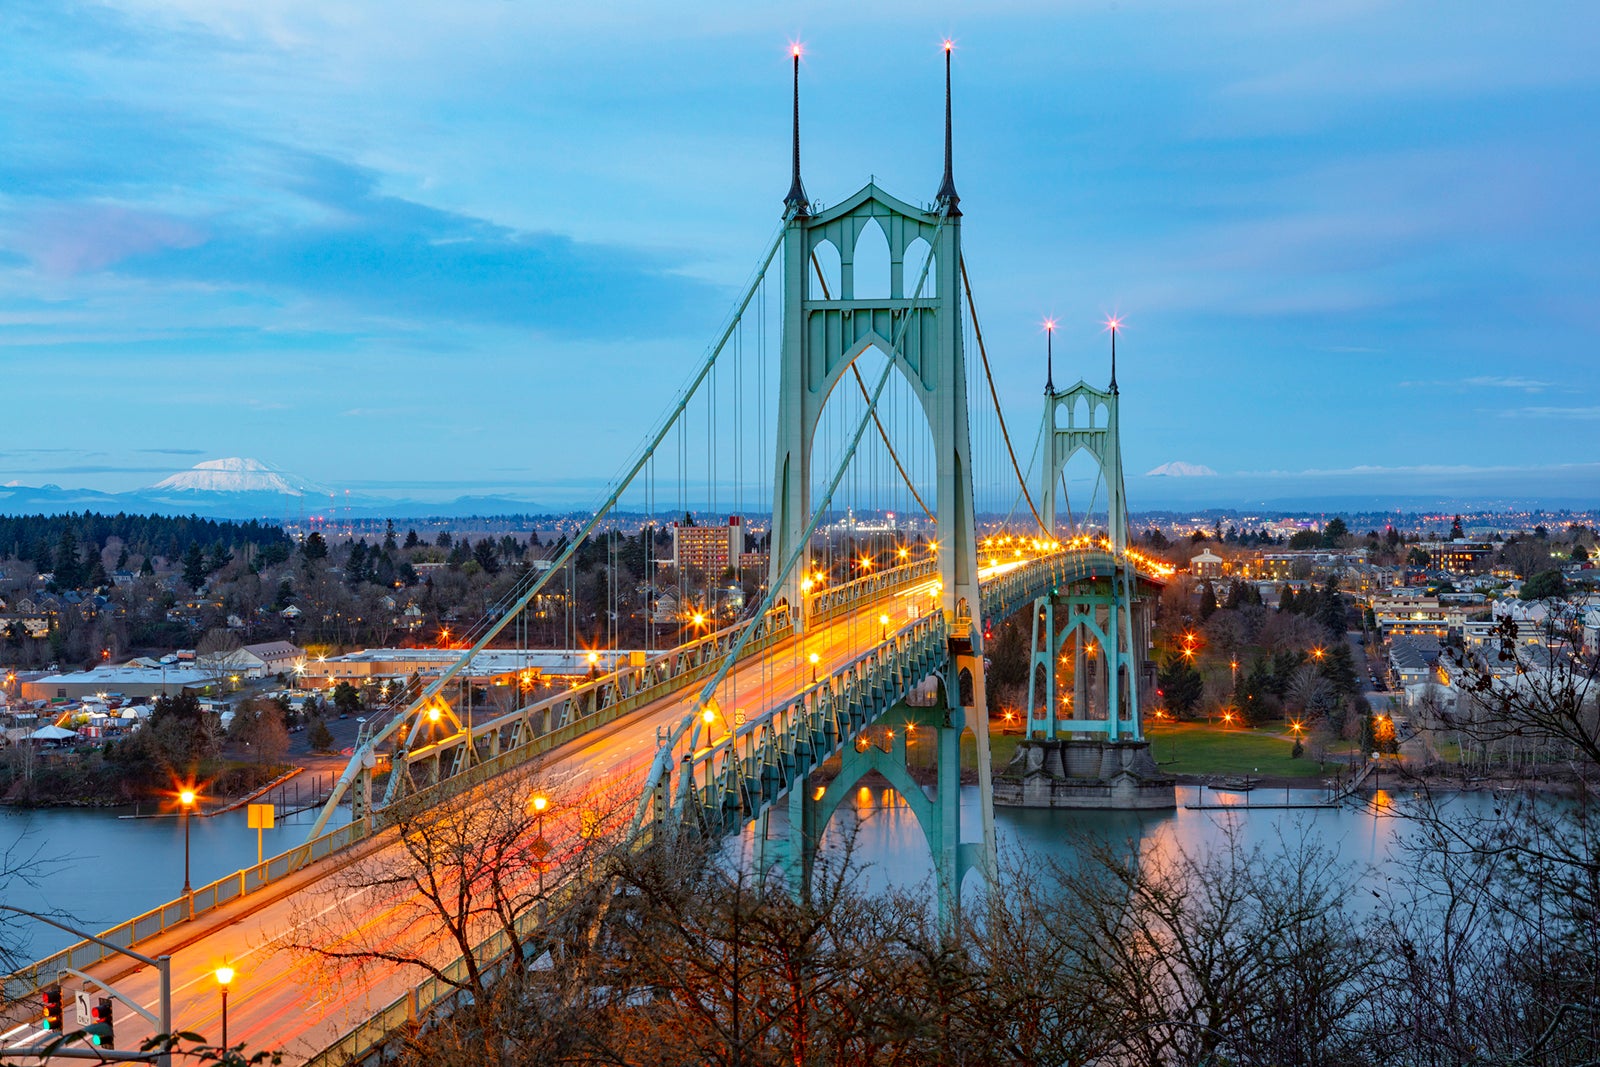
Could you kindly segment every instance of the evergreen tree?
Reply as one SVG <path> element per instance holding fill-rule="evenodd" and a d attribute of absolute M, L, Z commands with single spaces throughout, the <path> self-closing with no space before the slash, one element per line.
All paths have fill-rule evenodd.
<path fill-rule="evenodd" d="M 56 583 L 62 589 L 75 589 L 81 584 L 84 574 L 80 557 L 80 545 L 75 531 L 69 524 L 62 528 L 55 548 L 52 565 Z"/>
<path fill-rule="evenodd" d="M 1330 576 L 1319 599 L 1316 609 L 1315 617 L 1339 643 L 1344 644 L 1343 637 L 1347 624 L 1345 599 L 1339 590 L 1337 578 Z"/>
<path fill-rule="evenodd" d="M 1450 539 L 1455 540 L 1464 539 L 1465 535 L 1461 523 L 1461 517 L 1458 513 L 1454 517 L 1450 532 Z"/>
<path fill-rule="evenodd" d="M 219 571 L 231 561 L 233 555 L 221 541 L 213 543 L 206 564 L 206 571 L 208 575 Z"/>
<path fill-rule="evenodd" d="M 1325 525 L 1322 537 L 1323 546 L 1329 548 L 1337 548 L 1348 533 L 1348 526 L 1342 518 L 1336 516 Z"/>
<path fill-rule="evenodd" d="M 328 548 L 325 538 L 319 531 L 313 531 L 305 539 L 301 547 L 304 559 L 309 563 L 327 558 Z"/>
<path fill-rule="evenodd" d="M 318 715 L 311 718 L 307 733 L 309 747 L 316 752 L 331 752 L 334 746 L 334 739 L 330 730 L 322 718 Z"/>
<path fill-rule="evenodd" d="M 184 581 L 193 589 L 198 591 L 203 584 L 207 575 L 205 555 L 197 541 L 190 544 L 182 559 L 183 575 Z"/>
<path fill-rule="evenodd" d="M 1236 610 L 1241 607 L 1244 602 L 1244 584 L 1235 578 L 1230 581 L 1224 607 L 1229 610 Z"/>
<path fill-rule="evenodd" d="M 395 527 L 391 518 L 386 523 L 385 535 L 382 543 L 383 551 L 391 553 L 397 550 L 397 543 L 395 533 Z"/>
<path fill-rule="evenodd" d="M 1253 724 L 1263 720 L 1269 715 L 1272 692 L 1272 672 L 1265 660 L 1257 659 L 1251 663 L 1249 669 L 1239 675 L 1235 691 L 1235 704 L 1244 715 L 1247 721 Z"/>
<path fill-rule="evenodd" d="M 115 569 L 120 570 L 126 569 L 130 558 L 129 551 L 125 545 L 120 551 L 115 565 Z"/>
<path fill-rule="evenodd" d="M 1320 662 L 1320 671 L 1336 694 L 1342 697 L 1353 697 L 1359 692 L 1360 684 L 1351 647 L 1348 641 L 1341 639 L 1332 645 Z"/>
<path fill-rule="evenodd" d="M 1521 600 L 1530 601 L 1554 598 L 1563 598 L 1568 594 L 1567 584 L 1560 570 L 1550 569 L 1535 574 L 1526 580 L 1519 595 Z"/>
<path fill-rule="evenodd" d="M 442 548 L 450 548 L 453 544 L 453 540 L 449 532 L 447 530 L 439 532 L 435 540 L 435 546 Z"/>
<path fill-rule="evenodd" d="M 416 548 L 420 544 L 420 540 L 415 529 L 409 529 L 403 543 L 403 548 L 408 550 Z"/>
<path fill-rule="evenodd" d="M 1028 671 L 1028 646 L 1020 627 L 1009 621 L 1002 626 L 1000 634 L 992 648 L 988 678 L 993 678 L 993 686 L 1019 686 L 1026 683 Z"/>
<path fill-rule="evenodd" d="M 148 554 L 144 556 L 140 567 L 139 574 L 144 577 L 152 577 L 156 574 L 151 557 Z"/>
<path fill-rule="evenodd" d="M 1296 594 L 1295 590 L 1292 586 L 1286 585 L 1281 590 L 1279 606 L 1280 613 L 1294 613 L 1296 609 Z"/>
<path fill-rule="evenodd" d="M 1166 707 L 1177 717 L 1186 717 L 1199 703 L 1203 695 L 1204 683 L 1200 672 L 1191 665 L 1185 657 L 1174 655 L 1158 670 L 1157 685 Z"/>
<path fill-rule="evenodd" d="M 1209 619 L 1218 610 L 1218 603 L 1212 582 L 1208 579 L 1203 586 L 1199 607 L 1199 618 L 1203 622 Z"/>
<path fill-rule="evenodd" d="M 345 567 L 347 584 L 352 588 L 358 587 L 367 581 L 368 571 L 368 552 L 365 542 L 359 540 L 353 544 Z"/>

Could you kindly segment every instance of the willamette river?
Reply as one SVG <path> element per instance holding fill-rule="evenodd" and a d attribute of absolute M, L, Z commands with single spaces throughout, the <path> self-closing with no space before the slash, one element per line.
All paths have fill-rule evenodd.
<path fill-rule="evenodd" d="M 121 819 L 117 811 L 78 809 L 19 811 L 0 809 L 0 849 L 11 847 L 13 859 L 35 854 L 40 864 L 36 886 L 13 880 L 4 887 L 4 902 L 29 909 L 52 907 L 66 911 L 86 928 L 101 930 L 178 896 L 183 882 L 184 838 L 181 819 Z M 1000 850 L 1066 858 L 1078 837 L 1088 834 L 1114 844 L 1166 840 L 1194 854 L 1222 845 L 1231 835 L 1246 847 L 1259 844 L 1270 851 L 1308 837 L 1334 851 L 1345 863 L 1379 872 L 1396 862 L 1392 847 L 1409 825 L 1367 803 L 1322 810 L 1247 809 L 1244 797 L 1180 787 L 1178 809 L 1161 813 L 997 811 Z M 856 855 L 866 887 L 931 885 L 933 869 L 923 838 L 910 809 L 888 790 L 862 790 L 840 811 L 824 840 L 838 841 L 843 828 L 856 831 Z M 192 821 L 191 882 L 198 887 L 255 862 L 256 838 L 242 810 Z M 315 813 L 310 812 L 287 818 L 265 834 L 264 847 L 268 857 L 301 843 Z M 29 938 L 23 954 L 36 957 L 64 946 L 71 938 L 50 928 L 35 926 L 24 931 Z M 1187 810 L 1182 805 L 1202 799 L 1237 801 L 1237 811 Z M 1476 811 L 1494 801 L 1489 794 L 1462 794 L 1453 802 Z M 1252 804 L 1283 803 L 1283 790 L 1259 789 L 1249 796 Z M 967 788 L 962 797 L 975 826 L 976 789 Z M 1296 802 L 1321 798 L 1317 790 L 1294 790 Z M 976 879 L 968 879 L 968 893 L 975 890 Z"/>

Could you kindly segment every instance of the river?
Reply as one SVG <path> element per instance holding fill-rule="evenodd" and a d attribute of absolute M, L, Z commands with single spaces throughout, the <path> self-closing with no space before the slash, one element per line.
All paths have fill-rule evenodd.
<path fill-rule="evenodd" d="M 0 810 L 0 849 L 11 848 L 13 860 L 36 853 L 40 866 L 35 886 L 13 880 L 5 888 L 5 903 L 31 909 L 58 908 L 86 928 L 101 930 L 177 897 L 183 883 L 184 829 L 180 818 L 118 818 L 123 812 L 89 809 Z M 1311 837 L 1357 868 L 1382 870 L 1395 862 L 1391 848 L 1408 824 L 1387 804 L 1348 802 L 1338 809 L 1250 809 L 1241 795 L 1232 810 L 1187 810 L 1183 804 L 1228 796 L 1180 786 L 1177 810 L 1159 813 L 996 811 L 998 843 L 1003 854 L 1029 853 L 1066 859 L 1077 836 L 1088 834 L 1111 843 L 1169 841 L 1195 854 L 1221 845 L 1231 833 L 1246 847 L 1259 844 L 1273 851 L 1281 841 Z M 839 812 L 824 839 L 825 849 L 853 829 L 864 887 L 932 885 L 933 867 L 914 815 L 891 789 L 862 790 Z M 198 887 L 256 862 L 256 833 L 247 828 L 244 809 L 191 821 L 191 883 Z M 266 856 L 300 844 L 316 812 L 306 812 L 283 820 L 263 837 Z M 21 955 L 36 958 L 66 945 L 69 935 L 35 924 L 12 930 L 24 937 Z M 1247 798 L 1254 804 L 1282 803 L 1284 792 L 1261 788 Z M 1470 810 L 1493 802 L 1488 794 L 1462 794 L 1456 800 Z M 962 799 L 972 826 L 976 823 L 977 791 L 968 786 Z M 1320 790 L 1295 790 L 1297 803 L 1321 798 Z M 977 879 L 968 879 L 967 893 L 977 891 Z M 781 819 L 773 819 L 773 834 L 781 830 Z"/>

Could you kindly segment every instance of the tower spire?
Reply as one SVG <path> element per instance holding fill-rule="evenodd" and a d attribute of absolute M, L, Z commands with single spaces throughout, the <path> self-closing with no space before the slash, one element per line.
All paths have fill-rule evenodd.
<path fill-rule="evenodd" d="M 1053 333 L 1056 323 L 1054 319 L 1047 318 L 1043 324 L 1047 334 L 1047 378 L 1045 389 L 1046 395 L 1053 395 L 1055 391 L 1053 384 Z"/>
<path fill-rule="evenodd" d="M 1111 363 L 1110 392 L 1115 396 L 1118 392 L 1116 373 L 1116 338 L 1120 328 L 1121 322 L 1119 318 L 1111 317 L 1107 324 L 1111 334 Z"/>
<path fill-rule="evenodd" d="M 808 201 L 801 178 L 800 159 L 800 119 L 798 74 L 802 50 L 799 42 L 791 46 L 793 62 L 793 131 L 792 154 L 792 179 L 790 189 L 784 200 L 786 218 L 802 219 L 809 216 Z"/>
<path fill-rule="evenodd" d="M 953 40 L 945 39 L 944 46 L 946 69 L 944 163 L 943 180 L 935 198 L 942 214 L 948 217 L 958 217 L 962 214 L 959 208 L 959 199 L 953 179 L 952 125 L 951 112 L 951 55 L 953 48 Z"/>

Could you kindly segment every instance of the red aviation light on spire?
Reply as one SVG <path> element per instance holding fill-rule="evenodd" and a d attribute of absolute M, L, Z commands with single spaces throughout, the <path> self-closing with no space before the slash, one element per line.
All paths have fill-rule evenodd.
<path fill-rule="evenodd" d="M 1045 317 L 1042 322 L 1042 328 L 1047 332 L 1053 332 L 1057 325 L 1057 320 L 1050 317 Z"/>
<path fill-rule="evenodd" d="M 953 51 L 954 45 L 953 39 L 946 37 L 942 43 L 944 52 L 949 53 Z"/>
<path fill-rule="evenodd" d="M 1105 322 L 1105 328 L 1113 333 L 1117 332 L 1122 328 L 1123 320 L 1117 316 L 1109 316 Z"/>
<path fill-rule="evenodd" d="M 795 59 L 799 59 L 803 57 L 804 53 L 804 47 L 801 41 L 795 40 L 790 42 L 790 54 Z"/>

